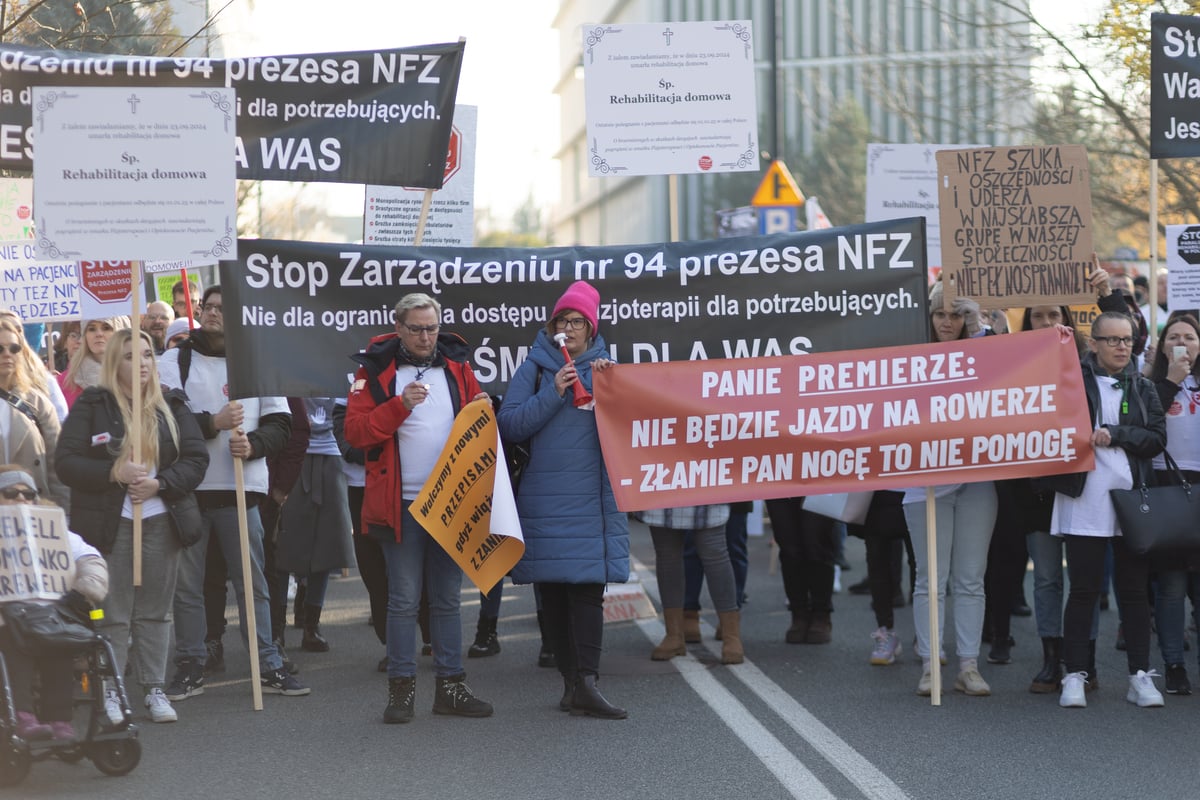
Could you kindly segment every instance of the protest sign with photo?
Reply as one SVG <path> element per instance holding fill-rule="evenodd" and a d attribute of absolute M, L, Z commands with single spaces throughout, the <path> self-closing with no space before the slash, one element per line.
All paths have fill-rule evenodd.
<path fill-rule="evenodd" d="M 1079 145 L 1050 145 L 941 151 L 936 154 L 946 303 L 961 295 L 978 301 L 984 309 L 1047 304 L 1087 304 L 1095 300 L 1095 292 L 1088 282 L 1093 255 L 1089 170 L 1086 149 Z"/>
<path fill-rule="evenodd" d="M 1072 337 L 1064 340 L 1056 329 L 939 343 L 797 357 L 647 365 L 621 365 L 594 376 L 597 420 L 606 464 L 619 508 L 628 511 L 706 503 L 925 486 L 1091 470 L 1091 430 L 1078 356 Z"/>
<path fill-rule="evenodd" d="M 756 171 L 760 169 L 752 31 L 750 21 L 706 22 L 682 22 L 583 26 L 583 59 L 590 176 L 688 174 L 711 172 Z"/>
<path fill-rule="evenodd" d="M 26 505 L 0 505 L 0 603 L 18 600 L 55 600 L 67 592 L 74 572 L 65 514 L 61 509 Z"/>
<path fill-rule="evenodd" d="M 1151 17 L 1150 86 L 1150 157 L 1156 159 L 1200 156 L 1200 70 L 1200 17 L 1155 13 Z"/>
<path fill-rule="evenodd" d="M 411 503 L 410 510 L 414 517 L 455 561 L 480 592 L 486 594 L 508 573 L 524 554 L 524 542 L 502 446 L 490 399 L 484 398 L 465 405 L 455 419 L 447 441 L 427 481 Z"/>
<path fill-rule="evenodd" d="M 34 179 L 38 253 L 44 258 L 168 259 L 182 257 L 219 259 L 236 257 L 236 183 L 233 163 L 227 158 L 234 141 L 234 98 L 232 90 L 191 88 L 88 88 L 74 89 L 34 89 L 33 96 L 39 110 L 34 123 L 40 147 Z"/>
<path fill-rule="evenodd" d="M 575 280 L 589 280 L 600 292 L 598 331 L 619 363 L 799 354 L 928 341 L 929 330 L 922 219 L 910 219 L 772 236 L 608 247 L 508 248 L 409 248 L 256 240 L 239 241 L 239 261 L 220 264 L 231 397 L 345 395 L 354 366 L 350 358 L 373 336 L 394 330 L 393 308 L 400 297 L 413 292 L 427 293 L 441 302 L 443 330 L 461 334 L 473 348 L 471 361 L 481 384 L 492 394 L 501 394 L 564 290 Z"/>
<path fill-rule="evenodd" d="M 474 242 L 475 151 L 477 124 L 477 107 L 460 105 L 455 108 L 454 123 L 447 152 L 444 184 L 432 197 L 422 242 L 425 246 L 471 246 Z M 363 242 L 369 244 L 392 245 L 413 245 L 425 193 L 416 188 L 367 185 L 365 195 Z"/>
<path fill-rule="evenodd" d="M 237 136 L 234 157 L 239 179 L 366 183 L 440 188 L 465 44 L 460 42 L 382 50 L 218 59 L 127 56 L 34 49 L 0 44 L 0 168 L 32 171 L 35 148 L 31 107 L 32 87 L 148 87 L 210 86 L 236 89 Z"/>
<path fill-rule="evenodd" d="M 36 245 L 30 240 L 0 242 L 0 307 L 16 311 L 26 323 L 77 321 L 81 319 L 78 291 L 78 270 L 75 261 L 41 261 L 36 258 Z"/>

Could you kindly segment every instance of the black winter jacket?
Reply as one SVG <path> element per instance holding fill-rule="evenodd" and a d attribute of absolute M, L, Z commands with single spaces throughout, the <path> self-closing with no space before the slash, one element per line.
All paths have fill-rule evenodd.
<path fill-rule="evenodd" d="M 126 489 L 111 479 L 110 474 L 126 430 L 116 399 L 108 389 L 89 387 L 77 399 L 63 425 L 56 452 L 55 466 L 58 476 L 71 490 L 71 528 L 105 555 L 110 554 L 115 541 Z M 209 459 L 203 436 L 180 390 L 165 390 L 164 396 L 179 428 L 179 449 L 172 442 L 166 422 L 160 415 L 157 479 L 160 483 L 159 496 L 167 507 L 175 531 L 184 548 L 201 539 L 202 521 L 193 491 L 204 478 Z M 108 442 L 94 443 L 96 437 L 105 434 L 111 437 Z"/>
<path fill-rule="evenodd" d="M 1103 426 L 1109 431 L 1113 446 L 1122 448 L 1126 453 L 1135 486 L 1145 484 L 1151 486 L 1155 484 L 1152 460 L 1166 448 L 1166 426 L 1164 412 L 1154 385 L 1138 372 L 1131 361 L 1122 375 L 1122 380 L 1130 382 L 1128 388 L 1128 411 L 1120 414 L 1118 424 Z M 1035 489 L 1055 491 L 1071 497 L 1078 497 L 1082 494 L 1088 473 L 1081 472 L 1035 479 Z M 1081 361 L 1090 419 L 1095 420 L 1100 401 L 1100 389 L 1096 379 L 1097 374 L 1106 374 L 1096 363 L 1094 354 L 1090 353 Z"/>

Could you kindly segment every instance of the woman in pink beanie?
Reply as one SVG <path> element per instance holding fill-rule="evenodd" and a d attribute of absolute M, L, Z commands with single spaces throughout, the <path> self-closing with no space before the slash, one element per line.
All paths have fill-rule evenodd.
<path fill-rule="evenodd" d="M 592 406 L 575 407 L 572 386 L 578 381 L 591 393 L 593 372 L 612 367 L 606 344 L 597 333 L 599 294 L 593 286 L 579 280 L 570 286 L 555 305 L 548 323 L 539 331 L 528 358 L 515 372 L 497 416 L 502 436 L 511 441 L 529 441 L 530 459 L 518 487 L 517 501 L 526 547 L 524 556 L 511 573 L 514 583 L 534 583 L 542 599 L 542 619 L 565 688 L 558 707 L 575 715 L 623 720 L 627 711 L 608 702 L 597 687 L 603 628 L 603 595 L 606 582 L 626 582 L 629 574 L 628 517 L 617 508 L 605 467 Z M 564 334 L 567 362 L 553 336 Z"/>

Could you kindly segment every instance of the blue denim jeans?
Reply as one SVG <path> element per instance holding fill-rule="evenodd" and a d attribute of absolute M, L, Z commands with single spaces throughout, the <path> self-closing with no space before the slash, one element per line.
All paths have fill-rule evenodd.
<path fill-rule="evenodd" d="M 243 644 L 248 642 L 237 507 L 228 507 L 202 510 L 203 526 L 201 540 L 181 552 L 174 603 L 176 658 L 195 658 L 203 664 L 207 654 L 204 640 L 206 631 L 203 589 L 207 548 L 210 536 L 216 536 L 226 562 L 236 593 Z M 281 669 L 283 662 L 271 637 L 271 622 L 268 590 L 264 572 L 263 528 L 257 507 L 247 509 L 247 520 L 257 641 L 260 665 L 264 672 Z"/>
<path fill-rule="evenodd" d="M 733 569 L 736 591 L 737 607 L 740 609 L 744 601 L 744 593 L 748 572 L 748 532 L 747 523 L 749 512 L 731 510 L 725 529 L 725 535 L 729 560 Z M 696 548 L 692 531 L 686 531 L 684 541 L 684 573 L 685 581 L 684 608 L 688 610 L 700 610 L 700 596 L 705 576 L 702 563 Z"/>
<path fill-rule="evenodd" d="M 1161 653 L 1166 665 L 1181 664 L 1185 661 L 1184 648 L 1187 596 L 1200 599 L 1200 574 L 1183 570 L 1163 570 L 1156 573 L 1155 610 L 1155 620 Z M 1200 627 L 1200 613 L 1193 604 L 1193 613 Z"/>
<path fill-rule="evenodd" d="M 430 627 L 435 673 L 440 678 L 463 673 L 460 603 L 462 572 L 459 566 L 410 514 L 410 502 L 405 500 L 402 504 L 401 543 L 391 539 L 380 542 L 388 574 L 387 641 L 388 677 L 413 677 L 416 672 L 416 640 L 417 618 L 423 584 L 427 594 L 430 612 Z"/>
<path fill-rule="evenodd" d="M 1040 638 L 1061 637 L 1063 630 L 1064 588 L 1064 541 L 1062 537 L 1053 536 L 1043 531 L 1037 531 L 1026 535 L 1027 547 L 1034 564 L 1034 607 L 1037 631 Z M 1093 619 L 1090 639 L 1094 641 L 1098 636 L 1099 608 L 1098 602 Z"/>

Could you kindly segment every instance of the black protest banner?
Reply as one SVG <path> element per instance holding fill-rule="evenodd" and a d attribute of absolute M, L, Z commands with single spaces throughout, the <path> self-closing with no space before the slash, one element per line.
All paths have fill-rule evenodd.
<path fill-rule="evenodd" d="M 393 306 L 405 293 L 422 292 L 439 299 L 444 330 L 459 333 L 473 346 L 473 364 L 481 384 L 491 393 L 502 393 L 564 290 L 575 280 L 589 280 L 601 294 L 598 329 L 616 360 L 628 363 L 787 355 L 925 342 L 928 336 L 924 219 L 914 218 L 808 232 L 667 244 L 533 249 L 384 247 L 240 239 L 237 261 L 221 262 L 230 395 L 340 396 L 347 391 L 354 365 L 349 356 L 363 348 L 372 336 L 394 330 Z"/>
<path fill-rule="evenodd" d="M 241 179 L 363 183 L 441 188 L 464 47 L 462 42 L 384 50 L 222 59 L 137 57 L 22 48 L 0 44 L 0 169 L 31 171 L 33 160 L 31 89 L 35 86 L 127 86 L 132 87 L 221 86 L 237 90 L 237 177 Z M 153 135 L 115 131 L 112 137 Z"/>
<path fill-rule="evenodd" d="M 976 300 L 984 308 L 1004 308 L 1045 304 L 1073 305 L 1094 302 L 1095 292 L 1088 281 L 1093 255 L 1089 170 L 1086 149 L 1081 145 L 1013 146 L 937 151 L 937 164 L 943 276 L 947 304 L 960 295 Z"/>
<path fill-rule="evenodd" d="M 1156 13 L 1151 15 L 1151 77 L 1150 158 L 1172 158 L 1200 156 L 1200 84 L 1200 17 Z"/>

